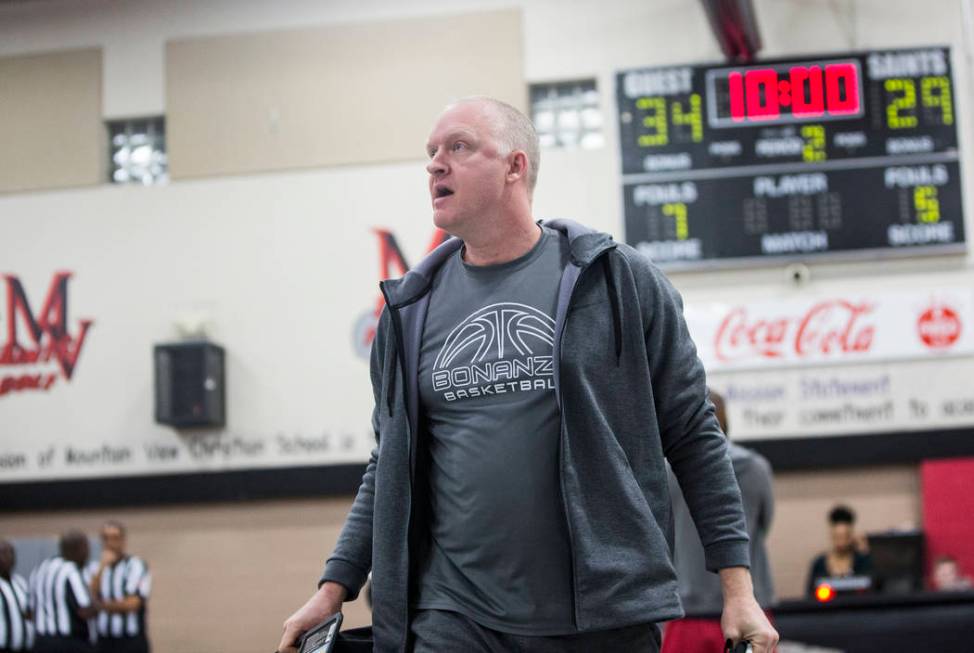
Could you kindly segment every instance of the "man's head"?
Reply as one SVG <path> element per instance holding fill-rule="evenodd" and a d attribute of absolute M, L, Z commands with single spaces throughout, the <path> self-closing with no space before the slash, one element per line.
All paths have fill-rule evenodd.
<path fill-rule="evenodd" d="M 74 562 L 80 566 L 86 564 L 89 554 L 89 545 L 87 536 L 79 530 L 71 530 L 62 535 L 59 542 L 60 556 L 65 559 Z"/>
<path fill-rule="evenodd" d="M 952 557 L 948 555 L 941 555 L 936 558 L 931 576 L 934 589 L 941 590 L 950 590 L 955 589 L 959 586 L 964 584 L 962 579 L 957 561 Z"/>
<path fill-rule="evenodd" d="M 718 393 L 712 390 L 709 390 L 709 399 L 714 404 L 715 410 L 715 414 L 721 429 L 729 438 L 728 423 L 724 398 Z"/>
<path fill-rule="evenodd" d="M 506 220 L 530 218 L 530 206 L 540 160 L 538 137 L 530 120 L 515 108 L 498 100 L 484 97 L 473 97 L 460 100 L 446 107 L 434 126 L 427 143 L 429 183 L 435 224 L 446 231 L 463 239 L 503 230 Z"/>
<path fill-rule="evenodd" d="M 102 526 L 100 534 L 103 548 L 112 552 L 120 558 L 125 552 L 126 539 L 124 526 L 120 522 L 114 521 L 108 521 Z"/>
<path fill-rule="evenodd" d="M 0 540 L 0 577 L 9 579 L 16 563 L 16 558 L 15 551 L 11 543 L 5 540 Z"/>
<path fill-rule="evenodd" d="M 854 532 L 855 514 L 849 507 L 842 505 L 838 505 L 831 510 L 828 518 L 830 529 L 830 537 L 832 542 L 833 550 L 840 553 L 848 553 L 852 551 L 855 545 Z"/>

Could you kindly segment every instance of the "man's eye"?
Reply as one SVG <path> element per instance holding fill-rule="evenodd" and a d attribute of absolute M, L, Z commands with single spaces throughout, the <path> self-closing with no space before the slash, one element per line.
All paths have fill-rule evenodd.
<path fill-rule="evenodd" d="M 460 151 L 464 149 L 466 149 L 466 145 L 463 141 L 454 142 L 451 149 L 454 151 Z"/>

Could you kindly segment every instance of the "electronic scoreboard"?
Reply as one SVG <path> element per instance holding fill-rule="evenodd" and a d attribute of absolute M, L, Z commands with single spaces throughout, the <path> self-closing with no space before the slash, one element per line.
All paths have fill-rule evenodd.
<path fill-rule="evenodd" d="M 619 72 L 617 79 L 626 240 L 660 264 L 671 268 L 760 263 L 832 254 L 923 254 L 965 251 L 956 120 L 957 112 L 948 48 L 935 47 L 814 56 L 741 65 L 656 67 Z"/>

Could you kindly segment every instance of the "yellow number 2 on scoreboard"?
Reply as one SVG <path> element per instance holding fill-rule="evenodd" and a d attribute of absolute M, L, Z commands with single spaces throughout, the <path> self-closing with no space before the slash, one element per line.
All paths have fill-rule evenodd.
<path fill-rule="evenodd" d="M 825 130 L 823 125 L 815 124 L 802 126 L 800 133 L 805 142 L 802 151 L 803 161 L 810 162 L 824 161 L 826 157 L 825 147 L 826 143 Z"/>
<path fill-rule="evenodd" d="M 916 115 L 911 115 L 916 105 L 916 94 L 914 80 L 902 78 L 886 79 L 884 86 L 886 91 L 891 94 L 901 93 L 886 107 L 887 123 L 890 129 L 900 129 L 917 127 L 918 121 Z"/>

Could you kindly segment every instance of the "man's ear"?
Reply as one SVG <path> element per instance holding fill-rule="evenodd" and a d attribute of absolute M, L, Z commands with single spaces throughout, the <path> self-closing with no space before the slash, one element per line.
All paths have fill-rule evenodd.
<path fill-rule="evenodd" d="M 527 174 L 528 162 L 527 156 L 525 152 L 521 150 L 515 150 L 510 156 L 507 177 L 507 182 L 514 182 L 520 179 L 526 179 Z"/>

